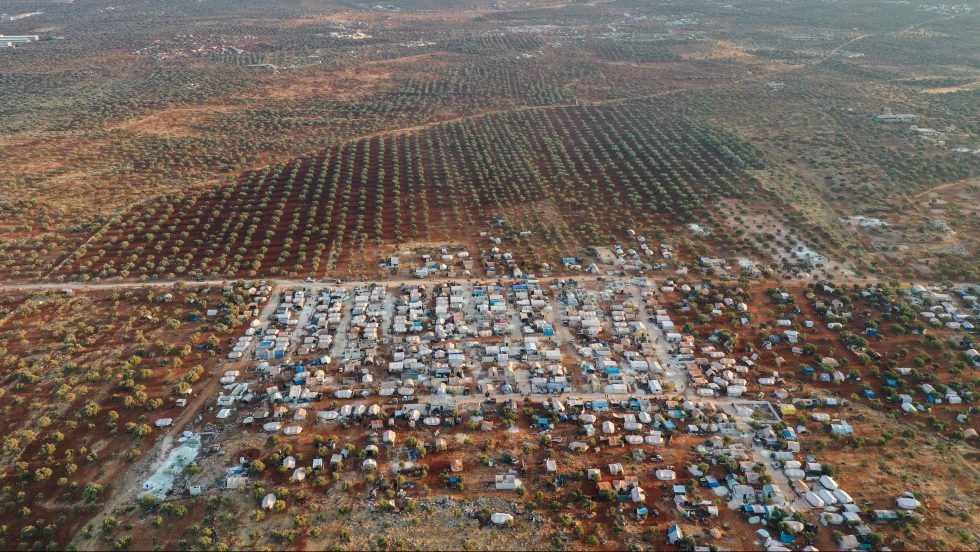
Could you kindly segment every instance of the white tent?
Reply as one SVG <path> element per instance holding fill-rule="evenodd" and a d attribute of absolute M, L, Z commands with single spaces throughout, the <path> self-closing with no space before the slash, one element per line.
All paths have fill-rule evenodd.
<path fill-rule="evenodd" d="M 510 523 L 513 521 L 513 515 L 506 513 L 494 513 L 491 517 L 491 522 L 497 525 L 502 525 Z"/>
<path fill-rule="evenodd" d="M 920 506 L 920 502 L 914 498 L 906 496 L 897 499 L 896 501 L 899 508 L 907 510 L 914 510 Z"/>
<path fill-rule="evenodd" d="M 264 496 L 262 503 L 262 509 L 271 509 L 277 501 L 277 496 L 273 493 L 269 493 Z"/>

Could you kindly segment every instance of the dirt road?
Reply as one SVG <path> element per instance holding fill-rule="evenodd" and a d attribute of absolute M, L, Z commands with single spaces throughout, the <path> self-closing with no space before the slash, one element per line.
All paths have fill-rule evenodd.
<path fill-rule="evenodd" d="M 25 282 L 0 284 L 0 291 L 9 290 L 29 291 L 38 290 L 100 290 L 124 288 L 157 287 L 168 287 L 178 284 L 190 286 L 208 285 L 212 286 L 225 285 L 235 281 L 264 281 L 273 282 L 278 287 L 305 287 L 315 289 L 341 286 L 346 287 L 368 286 L 374 282 L 391 286 L 410 285 L 430 285 L 454 282 L 495 282 L 503 285 L 520 282 L 514 279 L 472 278 L 446 277 L 421 279 L 408 277 L 379 280 L 342 280 L 340 284 L 334 284 L 322 281 L 314 281 L 294 279 L 277 279 L 270 277 L 243 278 L 233 279 L 211 279 L 197 280 L 193 279 L 173 280 L 91 282 Z M 535 278 L 544 285 L 560 280 L 574 280 L 582 282 L 631 280 L 637 275 L 613 277 L 589 274 L 572 274 L 566 275 Z M 873 276 L 832 279 L 839 284 L 874 284 L 880 282 L 879 278 Z M 697 275 L 681 277 L 670 274 L 658 274 L 645 277 L 659 283 L 668 279 L 679 280 L 699 280 Z M 768 279 L 759 278 L 755 281 L 784 281 L 792 278 Z M 969 282 L 955 282 L 955 284 L 966 284 Z"/>

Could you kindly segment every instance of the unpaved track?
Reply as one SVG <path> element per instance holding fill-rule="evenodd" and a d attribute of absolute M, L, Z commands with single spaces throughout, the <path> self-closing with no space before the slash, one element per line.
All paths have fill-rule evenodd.
<path fill-rule="evenodd" d="M 344 280 L 337 284 L 332 283 L 332 279 L 312 281 L 293 279 L 280 279 L 269 276 L 198 280 L 194 279 L 172 280 L 88 282 L 25 282 L 0 284 L 0 291 L 85 290 L 105 290 L 123 288 L 162 287 L 171 287 L 176 284 L 191 286 L 212 286 L 225 285 L 238 281 L 267 281 L 279 287 L 305 287 L 315 289 L 331 287 L 346 287 L 367 286 L 373 283 L 392 286 L 407 285 L 431 285 L 455 282 L 496 282 L 502 284 L 518 283 L 520 280 L 483 277 L 466 278 L 462 277 L 450 278 L 446 277 L 421 279 L 408 277 L 388 279 L 360 280 Z M 659 282 L 669 279 L 675 280 L 696 281 L 701 279 L 698 275 L 687 275 L 681 276 L 669 273 L 661 273 L 650 275 L 607 276 L 581 273 L 535 278 L 544 285 L 558 280 L 595 281 L 601 278 L 606 281 L 627 280 L 639 277 L 645 277 L 653 281 Z M 849 278 L 821 278 L 844 284 L 855 284 L 876 283 L 881 279 L 873 276 Z M 760 278 L 755 281 L 790 281 L 794 278 Z"/>

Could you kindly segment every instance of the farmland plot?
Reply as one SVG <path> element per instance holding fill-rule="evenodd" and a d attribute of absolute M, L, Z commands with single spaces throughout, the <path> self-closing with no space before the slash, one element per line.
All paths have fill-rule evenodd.
<path fill-rule="evenodd" d="M 635 223 L 680 223 L 705 212 L 712 200 L 755 193 L 757 186 L 747 170 L 764 166 L 764 159 L 749 146 L 715 129 L 687 120 L 662 118 L 652 109 L 640 106 L 577 106 L 511 112 L 428 126 L 412 132 L 335 144 L 321 154 L 251 173 L 233 186 L 205 194 L 172 197 L 117 218 L 91 246 L 82 248 L 63 266 L 63 275 L 85 275 L 103 278 L 187 274 L 193 276 L 252 274 L 321 275 L 352 254 L 363 255 L 368 247 L 414 239 L 445 239 L 472 236 L 489 218 L 506 215 L 510 209 L 532 205 L 555 206 L 584 243 L 595 239 L 598 232 L 618 232 Z"/>

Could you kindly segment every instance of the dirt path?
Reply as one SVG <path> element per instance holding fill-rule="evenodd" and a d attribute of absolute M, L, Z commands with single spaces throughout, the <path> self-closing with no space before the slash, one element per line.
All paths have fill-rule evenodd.
<path fill-rule="evenodd" d="M 306 287 L 317 289 L 334 286 L 352 287 L 369 285 L 373 283 L 383 283 L 396 286 L 405 284 L 418 285 L 429 285 L 462 281 L 461 277 L 429 278 L 423 279 L 409 278 L 369 280 L 355 280 L 343 281 L 339 284 L 329 284 L 321 282 L 309 282 L 305 280 L 284 280 L 271 277 L 261 277 L 249 278 L 243 277 L 236 279 L 197 280 L 193 279 L 179 280 L 129 281 L 121 281 L 90 283 L 82 282 L 31 282 L 0 284 L 0 291 L 76 290 L 81 291 L 106 290 L 125 288 L 156 287 L 170 287 L 178 283 L 190 286 L 209 285 L 213 286 L 226 285 L 234 281 L 251 281 L 264 280 L 275 283 L 276 287 Z M 542 284 L 570 278 L 580 281 L 595 281 L 599 278 L 609 279 L 607 277 L 578 274 L 536 278 Z M 833 278 L 833 282 L 844 285 L 857 284 L 876 284 L 882 280 L 874 276 Z M 519 280 L 502 280 L 478 277 L 471 280 L 475 282 L 495 282 L 506 286 Z M 759 278 L 751 281 L 783 282 L 795 280 L 794 278 Z M 655 280 L 677 279 L 669 274 L 648 276 Z M 974 282 L 953 282 L 954 285 L 973 285 Z"/>
<path fill-rule="evenodd" d="M 871 34 L 864 34 L 849 40 L 841 44 L 834 48 L 827 54 L 810 65 L 817 65 L 825 62 L 842 50 L 844 48 L 854 43 L 863 39 L 875 35 Z"/>
<path fill-rule="evenodd" d="M 955 181 L 938 185 L 924 190 L 914 195 L 912 198 L 919 199 L 929 194 L 956 187 L 970 184 L 970 182 L 959 181 Z"/>
<path fill-rule="evenodd" d="M 646 308 L 646 302 L 641 290 L 638 288 L 633 291 L 633 299 L 637 305 L 640 320 L 645 324 L 654 343 L 657 358 L 664 370 L 664 376 L 674 384 L 674 393 L 683 394 L 689 397 L 693 397 L 693 390 L 687 386 L 688 376 L 687 372 L 670 352 L 665 334 L 657 323 L 649 321 L 650 314 Z"/>

